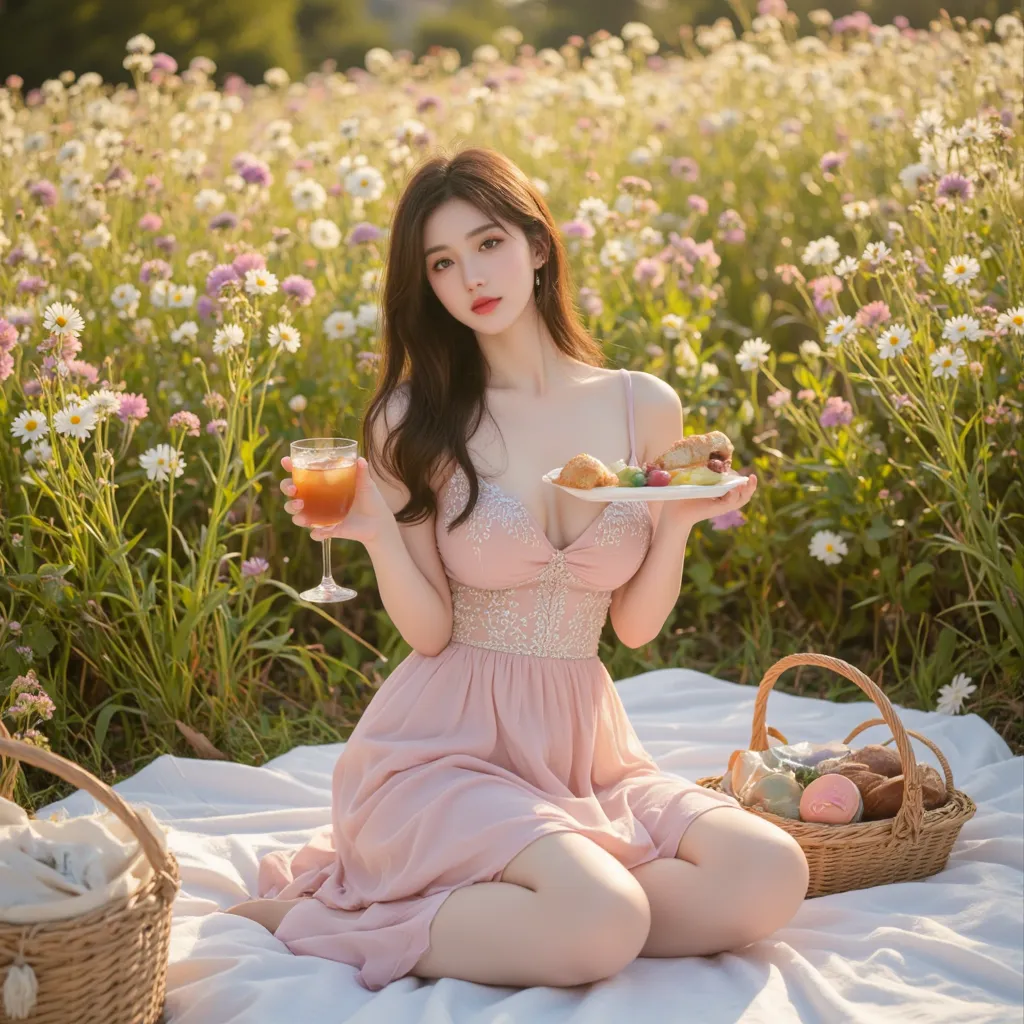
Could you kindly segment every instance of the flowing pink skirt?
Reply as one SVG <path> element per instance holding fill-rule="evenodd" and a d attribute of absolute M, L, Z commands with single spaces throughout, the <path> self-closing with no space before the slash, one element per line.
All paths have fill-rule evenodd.
<path fill-rule="evenodd" d="M 591 839 L 629 869 L 659 857 L 675 857 L 682 835 L 699 814 L 717 807 L 739 807 L 732 798 L 660 771 L 641 745 L 605 667 L 598 658 L 570 660 L 506 653 L 454 643 L 434 658 L 413 653 L 388 677 L 360 719 L 334 769 L 332 824 L 299 851 L 269 853 L 259 864 L 259 895 L 287 899 L 310 895 L 286 914 L 275 934 L 295 953 L 329 958 L 358 967 L 357 981 L 373 991 L 409 973 L 427 949 L 431 919 L 454 888 L 497 879 L 511 860 L 538 837 L 557 832 L 577 832 Z"/>

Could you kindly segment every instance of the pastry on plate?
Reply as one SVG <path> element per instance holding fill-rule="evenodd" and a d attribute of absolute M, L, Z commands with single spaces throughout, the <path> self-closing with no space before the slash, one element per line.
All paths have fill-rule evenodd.
<path fill-rule="evenodd" d="M 712 431 L 706 434 L 689 435 L 674 443 L 654 461 L 654 465 L 672 474 L 673 483 L 686 483 L 710 485 L 720 483 L 726 473 L 730 472 L 733 446 L 728 437 L 720 431 Z"/>
<path fill-rule="evenodd" d="M 620 483 L 618 476 L 610 470 L 598 459 L 582 452 L 575 456 L 564 465 L 554 482 L 563 486 L 586 490 L 604 486 L 616 486 Z"/>

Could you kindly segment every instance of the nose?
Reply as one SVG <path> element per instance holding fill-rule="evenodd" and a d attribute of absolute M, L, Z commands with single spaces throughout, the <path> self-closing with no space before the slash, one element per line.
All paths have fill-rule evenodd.
<path fill-rule="evenodd" d="M 471 293 L 481 289 L 485 282 L 485 278 L 480 270 L 471 264 L 467 263 L 464 267 L 464 279 L 467 290 Z"/>

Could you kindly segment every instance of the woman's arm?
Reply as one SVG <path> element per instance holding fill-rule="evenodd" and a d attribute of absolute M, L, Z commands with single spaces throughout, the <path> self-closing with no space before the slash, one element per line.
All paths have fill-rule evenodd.
<path fill-rule="evenodd" d="M 631 579 L 613 594 L 610 616 L 616 635 L 627 647 L 636 648 L 656 639 L 680 595 L 686 547 L 691 530 L 696 523 L 747 504 L 756 487 L 756 478 L 751 477 L 747 484 L 717 498 L 649 503 L 655 530 L 644 562 Z M 636 395 L 638 455 L 642 462 L 654 458 L 683 436 L 682 407 L 677 393 L 664 381 L 645 373 L 633 373 Z"/>
<path fill-rule="evenodd" d="M 436 544 L 434 515 L 415 525 L 398 524 L 395 515 L 408 501 L 408 491 L 400 481 L 369 466 L 366 460 L 360 460 L 357 476 L 356 496 L 350 513 L 339 526 L 312 530 L 310 535 L 316 540 L 331 537 L 356 540 L 364 544 L 373 564 L 377 585 L 385 610 L 402 636 L 413 649 L 426 656 L 435 656 L 447 646 L 452 633 L 452 609 L 450 587 Z M 400 399 L 397 395 L 376 421 L 373 440 L 375 451 L 382 451 L 384 438 L 397 418 Z M 291 501 L 286 506 L 297 525 L 306 525 L 301 516 L 301 501 Z M 284 480 L 282 490 L 289 495 L 294 494 L 294 485 Z M 290 472 L 289 459 L 282 462 Z"/>

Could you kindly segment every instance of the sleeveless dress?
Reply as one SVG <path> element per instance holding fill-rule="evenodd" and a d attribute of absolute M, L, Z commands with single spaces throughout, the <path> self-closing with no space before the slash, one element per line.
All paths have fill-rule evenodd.
<path fill-rule="evenodd" d="M 596 649 L 614 591 L 631 578 L 646 557 L 653 526 L 646 502 L 609 502 L 582 535 L 562 550 L 553 546 L 521 501 L 481 478 L 480 498 L 470 518 L 450 534 L 445 527 L 464 509 L 469 491 L 467 476 L 457 468 L 439 495 L 436 538 L 452 591 L 454 622 L 450 644 L 435 657 L 413 652 L 385 679 L 355 727 L 332 773 L 332 823 L 300 850 L 272 852 L 259 862 L 259 895 L 284 899 L 309 896 L 288 911 L 274 934 L 294 953 L 330 958 L 358 968 L 357 982 L 374 991 L 409 973 L 429 946 L 429 924 L 448 895 L 457 887 L 498 879 L 509 862 L 535 839 L 555 832 L 580 832 L 630 869 L 659 857 L 673 858 L 686 828 L 704 811 L 739 806 L 734 799 L 660 770 L 642 747 Z M 631 378 L 624 369 L 631 464 L 636 464 Z"/>

